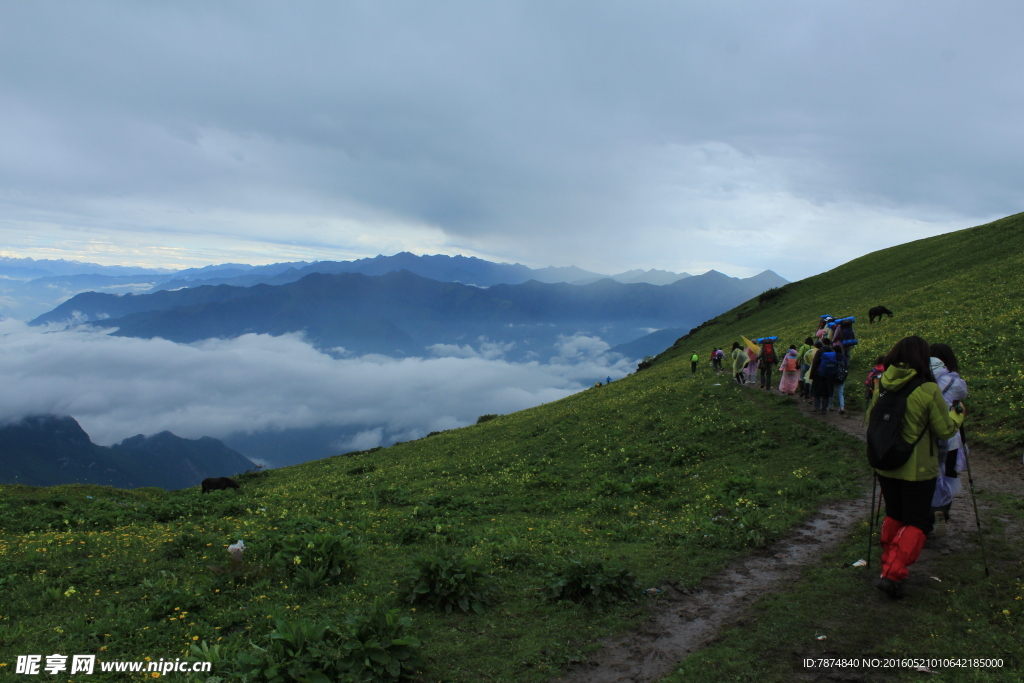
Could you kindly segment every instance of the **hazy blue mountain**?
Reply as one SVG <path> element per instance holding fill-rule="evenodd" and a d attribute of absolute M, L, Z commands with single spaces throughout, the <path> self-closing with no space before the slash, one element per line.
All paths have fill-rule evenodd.
<path fill-rule="evenodd" d="M 222 441 L 231 448 L 246 453 L 249 458 L 268 467 L 282 467 L 322 458 L 353 450 L 349 444 L 358 433 L 366 429 L 366 425 L 318 425 L 313 427 L 282 429 L 248 433 L 238 432 L 225 436 Z"/>
<path fill-rule="evenodd" d="M 5 315 L 22 320 L 29 320 L 59 305 L 71 297 L 81 292 L 92 291 L 119 294 L 149 291 L 163 276 L 152 274 L 126 275 L 77 274 L 41 277 L 25 282 L 10 280 L 0 280 L 0 309 Z"/>
<path fill-rule="evenodd" d="M 640 359 L 658 354 L 672 346 L 677 339 L 687 334 L 690 328 L 668 328 L 658 330 L 628 342 L 614 346 L 611 351 L 621 354 L 626 357 Z"/>
<path fill-rule="evenodd" d="M 786 282 L 772 274 L 741 280 L 714 271 L 676 281 L 670 285 L 622 284 L 606 278 L 585 286 L 531 281 L 514 285 L 500 284 L 485 288 L 428 279 L 404 270 L 375 277 L 351 273 L 331 275 L 315 273 L 293 283 L 247 287 L 208 286 L 138 295 L 80 294 L 32 323 L 88 320 L 118 329 L 115 335 L 189 342 L 214 337 L 228 338 L 251 332 L 276 335 L 301 330 L 320 348 L 342 347 L 354 353 L 380 353 L 388 355 L 422 355 L 433 344 L 467 344 L 484 337 L 492 341 L 516 342 L 509 358 L 548 357 L 558 335 L 593 334 L 614 345 L 642 337 L 650 328 L 691 327 L 757 294 L 775 281 Z"/>
<path fill-rule="evenodd" d="M 312 273 L 338 274 L 343 273 L 361 273 L 367 275 L 378 275 L 405 270 L 428 278 L 446 282 L 457 282 L 485 287 L 501 284 L 520 284 L 532 280 L 549 283 L 564 282 L 583 285 L 608 277 L 622 283 L 668 284 L 690 275 L 652 269 L 647 271 L 637 269 L 611 276 L 591 272 L 573 266 L 533 269 L 521 264 L 495 263 L 474 257 L 437 255 L 416 255 L 405 251 L 399 254 L 339 262 L 325 261 L 306 264 L 277 264 L 241 271 L 228 269 L 216 270 L 212 267 L 169 279 L 154 289 L 172 289 L 205 285 L 228 284 L 238 286 L 251 286 L 257 284 L 284 284 L 295 281 Z"/>
<path fill-rule="evenodd" d="M 244 272 L 235 272 L 228 269 L 192 273 L 185 277 L 175 277 L 158 285 L 153 289 L 169 289 L 224 284 L 247 287 L 259 284 L 279 285 L 294 282 L 314 273 L 330 274 L 353 273 L 376 276 L 404 270 L 427 278 L 444 282 L 456 282 L 484 287 L 500 284 L 519 284 L 533 279 L 543 282 L 567 282 L 584 278 L 598 279 L 603 276 L 574 267 L 553 267 L 533 269 L 521 264 L 494 263 L 474 257 L 435 255 L 416 255 L 406 251 L 390 256 L 382 256 L 340 262 L 324 261 L 307 264 L 276 264 L 250 269 Z"/>
<path fill-rule="evenodd" d="M 126 266 L 111 266 L 60 259 L 53 260 L 43 259 L 0 257 L 0 278 L 4 278 L 25 281 L 42 277 L 88 274 L 119 276 L 168 274 L 174 272 L 166 269 L 156 269 Z"/>
<path fill-rule="evenodd" d="M 72 261 L 0 258 L 0 314 L 27 321 L 39 317 L 77 294 L 91 291 L 103 293 L 146 293 L 225 284 L 237 287 L 250 287 L 258 284 L 281 285 L 295 282 L 312 273 L 382 275 L 403 270 L 434 280 L 486 287 L 502 284 L 521 284 L 532 280 L 549 283 L 565 282 L 583 286 L 608 277 L 623 284 L 642 283 L 661 285 L 669 284 L 690 275 L 659 270 L 633 270 L 611 276 L 590 272 L 573 266 L 533 269 L 521 264 L 495 263 L 474 257 L 435 255 L 419 255 L 403 252 L 390 256 L 380 256 L 349 261 L 286 262 L 257 266 L 229 263 L 175 271 L 91 264 Z"/>
<path fill-rule="evenodd" d="M 133 470 L 132 475 L 138 481 L 149 482 L 135 485 L 148 486 L 158 486 L 168 489 L 179 489 L 197 485 L 206 477 L 230 476 L 256 468 L 255 463 L 217 439 L 206 437 L 187 439 L 179 437 L 168 431 L 164 431 L 152 436 L 136 435 L 110 447 L 114 456 Z"/>
<path fill-rule="evenodd" d="M 32 320 L 30 324 L 36 325 L 56 322 L 104 320 L 110 318 L 120 318 L 128 314 L 144 311 L 156 311 L 220 301 L 247 295 L 248 289 L 222 285 L 214 287 L 210 286 L 202 288 L 158 291 L 150 294 L 136 294 L 130 293 L 123 295 L 90 291 L 78 294 L 50 311 Z"/>
<path fill-rule="evenodd" d="M 174 489 L 197 485 L 206 477 L 231 475 L 255 468 L 254 463 L 216 439 L 205 437 L 196 440 L 184 439 L 167 432 L 148 437 L 138 435 L 108 448 L 94 444 L 75 419 L 65 416 L 42 415 L 29 417 L 0 427 L 0 483 L 16 483 L 37 486 L 77 483 L 87 483 L 129 488 L 152 486 Z"/>
<path fill-rule="evenodd" d="M 691 277 L 689 273 L 676 273 L 668 271 L 653 269 L 645 271 L 641 269 L 635 269 L 607 277 L 613 280 L 624 284 L 637 283 L 644 283 L 658 285 L 667 285 L 684 278 Z M 577 285 L 589 284 L 602 277 L 596 277 L 594 278 L 585 278 L 571 282 Z"/>

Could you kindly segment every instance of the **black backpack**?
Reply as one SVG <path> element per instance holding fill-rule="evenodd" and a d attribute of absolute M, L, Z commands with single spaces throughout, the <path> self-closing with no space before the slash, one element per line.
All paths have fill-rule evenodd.
<path fill-rule="evenodd" d="M 824 379 L 835 379 L 837 372 L 839 363 L 838 362 L 836 352 L 822 352 L 821 360 L 817 372 L 817 377 Z"/>
<path fill-rule="evenodd" d="M 846 356 L 837 354 L 836 359 L 837 364 L 834 378 L 836 383 L 840 384 L 844 383 L 848 375 L 848 361 Z"/>
<path fill-rule="evenodd" d="M 926 381 L 922 378 L 916 376 L 897 391 L 880 388 L 877 399 L 870 413 L 867 432 L 867 455 L 869 463 L 874 469 L 891 470 L 897 469 L 906 463 L 917 444 L 928 430 L 927 422 L 916 440 L 912 443 L 908 443 L 902 438 L 902 434 L 908 396 Z"/>

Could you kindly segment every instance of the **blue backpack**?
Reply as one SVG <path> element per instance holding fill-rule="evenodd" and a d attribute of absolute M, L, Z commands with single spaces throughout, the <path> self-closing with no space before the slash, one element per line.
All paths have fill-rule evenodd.
<path fill-rule="evenodd" d="M 821 359 L 817 372 L 817 376 L 823 379 L 835 379 L 838 373 L 839 367 L 839 363 L 835 352 L 822 352 Z"/>

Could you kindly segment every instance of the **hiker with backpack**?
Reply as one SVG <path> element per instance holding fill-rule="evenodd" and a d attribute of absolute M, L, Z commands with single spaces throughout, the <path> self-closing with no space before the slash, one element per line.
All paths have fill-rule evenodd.
<path fill-rule="evenodd" d="M 846 354 L 847 348 L 843 347 L 841 342 L 837 342 L 832 345 L 836 355 L 837 364 L 836 373 L 833 381 L 835 394 L 839 407 L 839 414 L 845 414 L 845 408 L 844 389 L 846 380 L 848 375 L 849 359 Z"/>
<path fill-rule="evenodd" d="M 939 471 L 936 439 L 947 439 L 957 432 L 965 414 L 962 404 L 952 410 L 946 403 L 931 371 L 929 346 L 925 340 L 915 335 L 898 341 L 883 360 L 885 367 L 872 403 L 867 412 L 867 452 L 870 465 L 874 468 L 886 507 L 880 538 L 882 547 L 881 576 L 875 585 L 893 599 L 903 597 L 903 584 L 909 573 L 909 567 L 917 560 L 934 520 L 931 504 Z"/>
<path fill-rule="evenodd" d="M 696 350 L 692 350 L 691 359 L 691 372 L 692 376 L 696 375 L 697 366 L 699 361 L 699 355 Z"/>
<path fill-rule="evenodd" d="M 792 396 L 798 390 L 800 375 L 800 366 L 798 363 L 798 352 L 795 344 L 790 346 L 779 366 L 780 371 L 782 376 L 780 380 L 779 391 L 784 394 Z"/>
<path fill-rule="evenodd" d="M 744 368 L 748 360 L 746 352 L 741 346 L 740 342 L 734 342 L 730 356 L 732 360 L 732 368 L 733 376 L 740 385 L 744 384 L 744 379 L 745 373 Z"/>
<path fill-rule="evenodd" d="M 877 358 L 872 369 L 868 374 L 864 382 L 865 390 L 865 407 L 869 406 L 876 389 L 879 379 L 885 370 L 884 361 L 885 356 L 883 355 Z"/>
<path fill-rule="evenodd" d="M 814 401 L 812 413 L 827 414 L 830 405 L 839 366 L 836 352 L 826 339 L 814 357 L 810 372 L 812 383 L 811 391 Z"/>
<path fill-rule="evenodd" d="M 856 338 L 856 334 L 853 328 L 855 322 L 855 318 L 852 316 L 833 321 L 832 342 L 833 347 L 840 346 L 848 361 L 854 347 L 859 343 Z"/>
<path fill-rule="evenodd" d="M 757 356 L 760 370 L 759 376 L 760 380 L 760 389 L 771 391 L 772 374 L 774 365 L 778 360 L 774 347 L 777 337 L 764 337 L 756 340 L 761 346 L 760 350 Z"/>
<path fill-rule="evenodd" d="M 957 473 L 967 468 L 966 459 L 969 453 L 959 430 L 947 440 L 942 440 L 937 444 L 939 451 L 939 474 L 936 480 L 936 487 L 932 502 L 934 521 L 934 532 L 936 536 L 944 535 L 953 497 L 961 490 L 961 483 Z M 930 346 L 930 365 L 937 384 L 947 405 L 951 408 L 965 399 L 968 394 L 967 385 L 960 376 L 958 362 L 953 350 L 947 344 L 935 343 Z"/>

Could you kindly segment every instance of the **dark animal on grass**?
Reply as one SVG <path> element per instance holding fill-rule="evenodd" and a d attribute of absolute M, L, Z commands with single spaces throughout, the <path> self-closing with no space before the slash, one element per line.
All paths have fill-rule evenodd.
<path fill-rule="evenodd" d="M 876 306 L 869 309 L 869 324 L 873 323 L 877 317 L 880 322 L 884 314 L 892 318 L 893 314 L 890 310 L 883 306 Z"/>
<path fill-rule="evenodd" d="M 240 485 L 234 480 L 228 477 L 218 477 L 214 478 L 207 478 L 202 481 L 201 485 L 203 494 L 215 490 L 219 490 L 231 488 L 240 489 Z"/>

